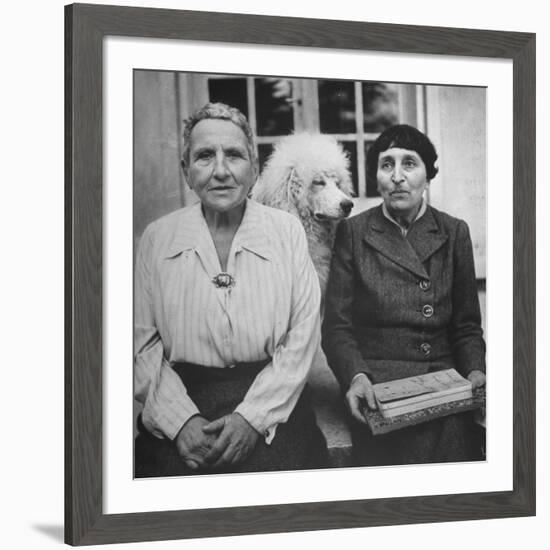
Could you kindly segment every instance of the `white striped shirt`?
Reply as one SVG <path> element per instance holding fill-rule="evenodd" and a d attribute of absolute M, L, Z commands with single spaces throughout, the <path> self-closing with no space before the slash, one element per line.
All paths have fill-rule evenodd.
<path fill-rule="evenodd" d="M 137 254 L 135 282 L 135 397 L 143 404 L 142 419 L 148 430 L 160 437 L 174 438 L 189 417 L 200 412 L 188 396 L 181 380 L 171 367 L 174 362 L 186 362 L 221 368 L 244 362 L 251 362 L 272 358 L 271 362 L 259 373 L 243 400 L 235 410 L 270 442 L 274 436 L 276 425 L 287 420 L 303 388 L 320 340 L 320 293 L 318 279 L 309 255 L 305 233 L 299 221 L 291 215 L 248 200 L 241 224 L 233 240 L 226 269 L 236 281 L 232 289 L 216 288 L 211 279 L 222 271 L 216 251 L 199 203 L 177 211 L 150 224 L 142 236 Z"/>

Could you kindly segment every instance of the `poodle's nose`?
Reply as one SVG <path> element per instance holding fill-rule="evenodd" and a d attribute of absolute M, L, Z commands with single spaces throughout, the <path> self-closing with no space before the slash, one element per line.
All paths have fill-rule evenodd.
<path fill-rule="evenodd" d="M 342 201 L 341 200 L 340 207 L 341 209 L 346 216 L 350 213 L 353 207 L 353 203 L 350 199 L 346 199 Z"/>

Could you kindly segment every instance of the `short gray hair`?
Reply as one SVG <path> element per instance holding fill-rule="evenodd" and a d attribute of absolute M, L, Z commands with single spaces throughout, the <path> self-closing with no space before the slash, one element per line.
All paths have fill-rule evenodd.
<path fill-rule="evenodd" d="M 208 103 L 193 113 L 189 118 L 184 121 L 183 140 L 182 161 L 186 167 L 189 165 L 189 160 L 192 130 L 201 120 L 214 119 L 228 120 L 236 125 L 242 130 L 246 137 L 247 141 L 247 146 L 251 161 L 256 167 L 258 162 L 254 138 L 251 128 L 244 114 L 236 108 L 227 105 L 222 103 Z"/>

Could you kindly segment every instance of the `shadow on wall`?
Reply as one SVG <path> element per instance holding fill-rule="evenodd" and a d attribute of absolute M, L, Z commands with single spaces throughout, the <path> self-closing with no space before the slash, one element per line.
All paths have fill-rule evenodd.
<path fill-rule="evenodd" d="M 49 538 L 57 542 L 62 543 L 64 542 L 64 525 L 33 525 L 32 528 L 37 531 L 45 535 Z"/>

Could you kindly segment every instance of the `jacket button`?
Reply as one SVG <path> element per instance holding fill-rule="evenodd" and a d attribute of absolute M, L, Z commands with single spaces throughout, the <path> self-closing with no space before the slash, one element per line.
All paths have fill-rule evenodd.
<path fill-rule="evenodd" d="M 431 283 L 429 280 L 425 279 L 424 279 L 419 282 L 420 289 L 424 291 L 428 291 L 431 287 Z"/>
<path fill-rule="evenodd" d="M 422 309 L 422 313 L 424 317 L 429 318 L 433 316 L 434 312 L 434 310 L 432 306 L 428 304 L 426 305 L 424 305 Z"/>
<path fill-rule="evenodd" d="M 420 345 L 420 350 L 425 356 L 429 356 L 431 353 L 432 347 L 429 343 L 425 342 Z"/>

